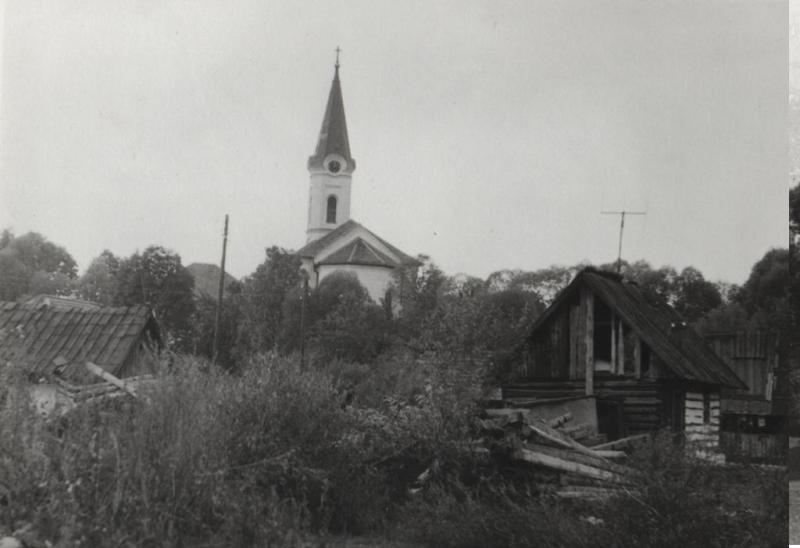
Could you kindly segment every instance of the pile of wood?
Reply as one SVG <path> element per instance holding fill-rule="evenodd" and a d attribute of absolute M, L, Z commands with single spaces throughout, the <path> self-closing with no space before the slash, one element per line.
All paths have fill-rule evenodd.
<path fill-rule="evenodd" d="M 492 454 L 532 468 L 538 477 L 551 484 L 556 495 L 563 498 L 604 499 L 616 494 L 629 493 L 635 488 L 636 472 L 624 464 L 627 454 L 620 448 L 631 442 L 632 438 L 589 446 L 577 440 L 598 441 L 595 424 L 573 424 L 574 418 L 570 411 L 553 418 L 545 419 L 538 415 L 536 408 L 484 409 L 482 418 L 478 419 L 476 427 Z"/>

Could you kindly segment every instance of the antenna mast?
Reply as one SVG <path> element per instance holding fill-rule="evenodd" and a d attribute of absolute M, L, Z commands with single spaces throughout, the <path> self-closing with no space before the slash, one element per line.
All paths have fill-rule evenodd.
<path fill-rule="evenodd" d="M 646 215 L 646 212 L 642 211 L 630 211 L 623 210 L 619 211 L 601 211 L 601 214 L 620 215 L 620 230 L 619 237 L 618 254 L 616 270 L 618 274 L 621 272 L 621 256 L 623 236 L 625 217 L 627 215 Z"/>

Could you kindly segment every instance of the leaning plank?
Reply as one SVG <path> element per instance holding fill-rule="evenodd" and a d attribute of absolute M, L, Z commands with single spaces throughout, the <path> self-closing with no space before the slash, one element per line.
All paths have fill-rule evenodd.
<path fill-rule="evenodd" d="M 528 425 L 532 431 L 542 438 L 558 446 L 574 450 L 581 453 L 592 456 L 597 457 L 593 449 L 587 447 L 576 441 L 566 434 L 551 427 L 543 421 L 539 420 L 529 422 Z"/>
<path fill-rule="evenodd" d="M 568 472 L 596 479 L 620 483 L 625 483 L 625 478 L 615 473 L 592 466 L 570 461 L 564 459 L 523 448 L 519 448 L 512 454 L 513 458 L 537 465 L 543 466 L 561 471 Z"/>
<path fill-rule="evenodd" d="M 560 489 L 555 493 L 558 497 L 563 498 L 575 499 L 575 498 L 591 500 L 605 500 L 614 496 L 618 496 L 626 493 L 626 491 L 618 488 L 611 488 L 587 486 L 567 486 Z"/>
<path fill-rule="evenodd" d="M 592 450 L 610 450 L 629 446 L 633 442 L 647 440 L 651 434 L 645 433 L 622 438 L 597 445 L 592 446 Z"/>
<path fill-rule="evenodd" d="M 117 377 L 109 373 L 92 362 L 86 362 L 86 368 L 92 373 L 100 377 L 136 398 L 137 395 L 133 387 L 129 385 Z"/>
<path fill-rule="evenodd" d="M 604 458 L 583 454 L 572 450 L 560 449 L 540 444 L 529 443 L 522 447 L 538 453 L 555 457 L 564 460 L 578 463 L 613 472 L 626 477 L 634 477 L 637 473 L 635 470 L 627 466 L 612 462 Z"/>

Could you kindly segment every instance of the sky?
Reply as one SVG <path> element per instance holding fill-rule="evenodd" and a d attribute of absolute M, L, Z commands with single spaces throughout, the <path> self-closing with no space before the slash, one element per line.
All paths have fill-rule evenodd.
<path fill-rule="evenodd" d="M 272 244 L 295 250 L 305 243 L 309 181 L 306 160 L 314 151 L 333 73 L 334 49 L 341 46 L 341 80 L 352 154 L 357 164 L 352 187 L 351 217 L 409 254 L 426 253 L 447 273 L 484 277 L 500 268 L 533 270 L 555 264 L 613 261 L 618 253 L 619 216 L 600 214 L 605 210 L 647 211 L 626 219 L 622 258 L 676 267 L 695 266 L 709 279 L 741 283 L 764 252 L 787 243 L 789 49 L 798 45 L 789 35 L 790 8 L 787 2 L 742 0 L 423 1 L 395 2 L 99 0 L 72 1 L 10 0 L 1 4 L 0 87 L 0 225 L 20 234 L 32 230 L 65 247 L 84 269 L 104 248 L 124 256 L 158 243 L 180 253 L 184 263 L 220 261 L 223 215 L 230 214 L 227 268 L 237 278 L 252 273 Z"/>

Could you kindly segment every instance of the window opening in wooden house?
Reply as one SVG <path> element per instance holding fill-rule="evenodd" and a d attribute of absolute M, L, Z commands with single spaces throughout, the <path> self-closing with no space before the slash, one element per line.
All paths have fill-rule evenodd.
<path fill-rule="evenodd" d="M 336 223 L 337 200 L 335 196 L 329 196 L 327 203 L 327 208 L 326 223 Z"/>
<path fill-rule="evenodd" d="M 612 338 L 613 334 L 612 323 L 612 311 L 607 305 L 598 299 L 594 299 L 594 367 L 595 371 L 612 371 Z"/>
<path fill-rule="evenodd" d="M 641 344 L 640 371 L 641 375 L 649 374 L 650 370 L 651 355 L 649 347 L 643 343 Z"/>
<path fill-rule="evenodd" d="M 710 424 L 710 394 L 707 392 L 703 392 L 703 424 Z"/>

